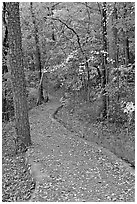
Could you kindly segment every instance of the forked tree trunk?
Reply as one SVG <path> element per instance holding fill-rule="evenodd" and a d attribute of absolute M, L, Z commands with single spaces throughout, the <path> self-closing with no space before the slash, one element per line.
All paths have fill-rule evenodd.
<path fill-rule="evenodd" d="M 6 5 L 8 12 L 8 26 L 9 54 L 9 60 L 11 75 L 11 79 L 13 95 L 14 104 L 15 116 L 15 126 L 17 137 L 16 139 L 17 151 L 25 151 L 27 146 L 31 145 L 30 129 L 29 122 L 27 105 L 26 86 L 25 79 L 23 61 L 22 44 L 22 40 L 20 24 L 19 3 L 11 2 L 7 2 Z"/>

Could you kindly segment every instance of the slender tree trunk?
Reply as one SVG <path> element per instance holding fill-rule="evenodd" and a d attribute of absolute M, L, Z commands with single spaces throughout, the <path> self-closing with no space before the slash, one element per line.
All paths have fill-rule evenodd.
<path fill-rule="evenodd" d="M 129 47 L 129 39 L 127 35 L 127 32 L 123 30 L 123 46 L 124 50 L 123 48 L 124 52 L 124 56 L 125 60 L 124 62 L 126 66 L 127 66 L 130 60 Z M 126 21 L 125 19 L 127 14 L 126 2 L 124 2 L 123 5 L 124 9 L 123 7 L 124 11 L 123 20 Z"/>
<path fill-rule="evenodd" d="M 113 10 L 114 8 L 113 13 L 112 20 L 113 26 L 112 30 L 113 34 L 113 53 L 114 51 L 113 60 L 113 65 L 116 69 L 118 66 L 118 31 L 115 24 L 116 24 L 117 18 L 118 20 L 117 12 L 116 3 L 114 3 L 114 7 Z"/>
<path fill-rule="evenodd" d="M 41 84 L 45 83 L 43 84 L 47 86 L 43 89 L 44 101 L 45 103 L 49 101 L 48 90 L 48 80 L 46 75 L 47 74 L 43 72 L 41 78 L 39 85 L 38 90 L 42 87 L 40 86 L 44 86 Z M 39 102 L 39 98 L 37 101 L 37 106 Z"/>
<path fill-rule="evenodd" d="M 27 104 L 26 87 L 23 62 L 22 44 L 22 40 L 20 24 L 19 3 L 11 2 L 7 2 L 6 5 L 8 12 L 8 26 L 9 54 L 9 60 L 11 75 L 11 79 L 13 95 L 14 104 L 15 116 L 15 126 L 17 137 L 15 141 L 16 141 L 16 143 L 17 151 L 21 151 L 21 152 L 25 151 L 27 146 L 31 145 L 30 130 Z"/>
<path fill-rule="evenodd" d="M 129 39 L 126 35 L 125 40 L 125 63 L 127 66 L 130 60 L 129 47 Z"/>
<path fill-rule="evenodd" d="M 30 7 L 32 18 L 33 23 L 34 27 L 34 34 L 36 46 L 36 54 L 37 64 L 37 68 L 39 72 L 39 82 L 40 82 L 42 75 L 42 71 L 41 60 L 41 56 L 39 44 L 38 29 L 37 25 L 36 24 L 35 15 L 33 9 L 33 4 L 34 3 L 30 2 Z M 41 104 L 44 99 L 43 92 L 43 88 L 42 83 L 41 83 L 38 90 L 38 96 L 37 105 Z"/>
<path fill-rule="evenodd" d="M 116 3 L 114 3 L 113 14 L 112 18 L 113 24 L 113 29 L 112 27 L 113 35 L 113 49 L 114 53 L 113 62 L 113 67 L 117 68 L 119 67 L 118 58 L 118 31 L 116 27 L 116 22 L 118 18 L 117 11 Z M 117 69 L 117 85 L 118 89 L 117 96 L 117 102 L 119 103 L 120 96 L 119 89 L 119 72 Z"/>
<path fill-rule="evenodd" d="M 102 116 L 104 120 L 107 116 L 108 99 L 107 93 L 105 87 L 106 89 L 106 85 L 108 81 L 107 63 L 107 19 L 106 2 L 103 2 L 102 9 L 102 40 L 103 48 L 102 65 L 102 90 L 103 88 L 102 95 L 103 103 L 103 107 Z"/>

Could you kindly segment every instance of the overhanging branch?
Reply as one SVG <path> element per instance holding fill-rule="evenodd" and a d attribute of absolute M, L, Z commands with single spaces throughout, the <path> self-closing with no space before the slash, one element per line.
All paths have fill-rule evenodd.
<path fill-rule="evenodd" d="M 78 45 L 84 57 L 85 57 L 85 55 L 80 42 L 80 38 L 76 31 L 71 27 L 65 23 L 65 22 L 60 19 L 56 18 L 52 18 L 50 19 L 55 20 L 61 22 L 63 24 L 75 34 L 77 38 Z"/>

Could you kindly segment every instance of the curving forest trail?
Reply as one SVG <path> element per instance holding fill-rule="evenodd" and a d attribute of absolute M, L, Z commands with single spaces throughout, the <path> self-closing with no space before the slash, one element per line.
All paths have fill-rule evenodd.
<path fill-rule="evenodd" d="M 134 188 L 135 180 L 134 171 L 121 160 L 107 150 L 93 143 L 85 141 L 74 134 L 75 133 L 70 132 L 53 118 L 52 115 L 60 105 L 58 101 L 51 102 L 49 103 L 35 108 L 30 111 L 30 116 L 31 134 L 33 145 L 27 152 L 27 161 L 31 166 L 31 172 L 36 182 L 36 188 L 29 202 L 57 202 L 78 201 L 95 202 L 99 201 L 103 202 L 112 201 L 121 201 L 125 202 L 128 201 L 133 202 L 135 195 Z"/>

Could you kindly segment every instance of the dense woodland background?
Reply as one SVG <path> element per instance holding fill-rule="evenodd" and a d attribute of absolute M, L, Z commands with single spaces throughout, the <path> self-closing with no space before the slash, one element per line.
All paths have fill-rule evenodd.
<path fill-rule="evenodd" d="M 95 99 L 99 100 L 101 93 L 104 104 L 100 104 L 101 108 L 105 110 L 104 115 L 113 116 L 122 117 L 119 113 L 121 109 L 121 102 L 134 102 L 134 80 L 135 38 L 134 34 L 135 30 L 134 7 L 134 2 L 120 3 L 82 3 L 68 3 L 64 2 L 58 3 L 47 2 L 45 3 L 20 3 L 21 30 L 22 32 L 22 45 L 24 60 L 24 68 L 28 87 L 35 87 L 37 88 L 40 81 L 42 70 L 44 70 L 44 80 L 45 78 L 44 88 L 47 89 L 46 83 L 52 83 L 58 87 L 62 87 L 67 90 L 73 91 L 77 93 L 85 89 L 85 99 L 91 101 Z M 7 100 L 7 106 L 8 112 L 11 112 L 12 106 L 12 95 L 8 89 Z M 3 33 L 7 27 L 3 23 Z M 6 88 L 10 89 L 10 82 L 9 82 Z M 3 34 L 3 38 L 7 36 Z M 5 109 L 4 104 L 2 109 Z M 112 118 L 117 120 L 117 117 Z"/>
<path fill-rule="evenodd" d="M 38 3 L 20 3 L 20 19 L 22 48 L 23 62 L 22 68 L 24 68 L 25 78 L 26 82 L 28 103 L 29 109 L 33 107 L 49 100 L 49 94 L 58 90 L 62 90 L 62 103 L 71 108 L 79 110 L 79 115 L 84 115 L 88 114 L 88 118 L 89 122 L 98 121 L 106 121 L 113 124 L 122 125 L 125 129 L 125 124 L 129 131 L 131 123 L 134 124 L 134 90 L 135 82 L 134 78 L 135 72 L 135 6 L 133 2 L 112 3 L 74 2 L 62 2 L 52 3 L 54 2 Z M 10 58 L 8 52 L 9 47 L 8 36 L 8 29 L 7 16 L 6 5 L 4 2 L 3 11 L 3 93 L 3 121 L 9 121 L 14 115 L 13 95 L 19 98 L 14 92 L 18 93 L 19 87 L 17 88 L 21 76 L 19 70 L 19 75 L 15 76 L 15 83 L 13 84 L 18 90 L 12 89 L 11 80 L 16 73 L 10 69 Z M 76 104 L 78 107 L 74 108 Z M 24 98 L 24 95 L 20 97 Z"/>
<path fill-rule="evenodd" d="M 106 147 L 124 159 L 133 166 L 135 161 L 134 154 L 134 146 L 135 136 L 134 131 L 135 93 L 135 2 L 101 2 L 32 2 L 34 3 L 22 2 L 19 5 L 19 12 L 14 16 L 15 11 L 18 11 L 18 6 L 12 5 L 9 3 L 3 3 L 3 11 L 2 15 L 3 19 L 2 32 L 3 48 L 2 52 L 3 56 L 2 67 L 2 111 L 3 127 L 11 121 L 15 120 L 16 132 L 18 137 L 14 140 L 17 146 L 21 146 L 23 152 L 31 143 L 28 115 L 28 111 L 34 107 L 44 103 L 50 102 L 52 97 L 56 95 L 60 99 L 61 105 L 57 112 L 58 121 L 64 121 L 67 127 L 73 126 L 75 118 L 84 125 L 84 131 L 82 136 L 86 139 L 86 135 L 96 126 L 102 138 L 109 138 L 108 139 L 91 138 L 96 142 Z M 71 121 L 66 121 L 66 114 L 68 119 Z M 15 42 L 15 47 L 12 42 Z"/>

